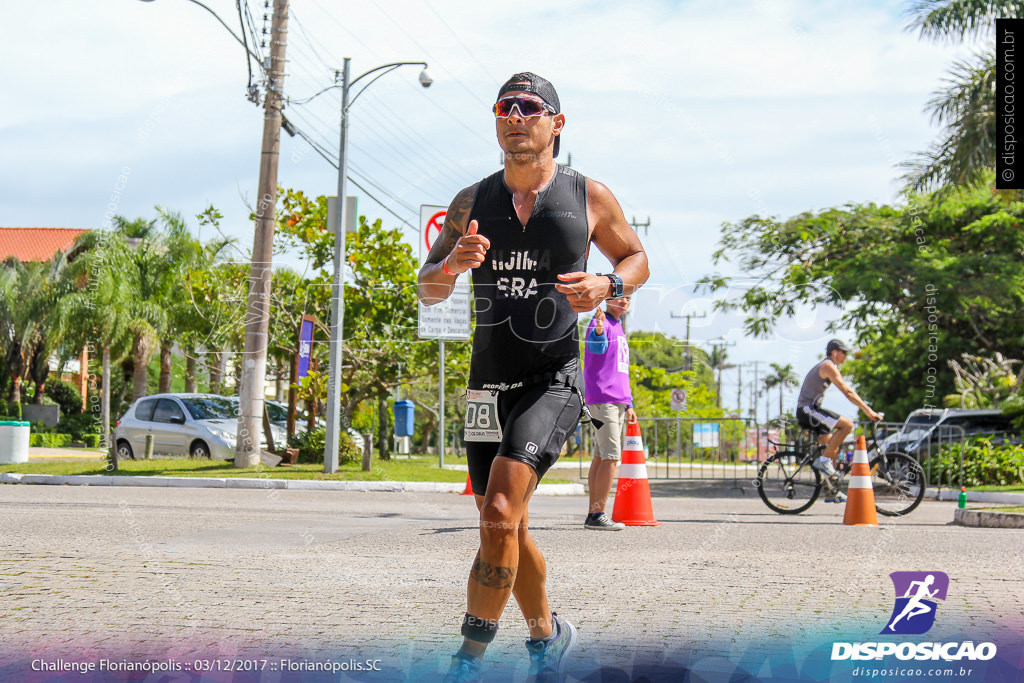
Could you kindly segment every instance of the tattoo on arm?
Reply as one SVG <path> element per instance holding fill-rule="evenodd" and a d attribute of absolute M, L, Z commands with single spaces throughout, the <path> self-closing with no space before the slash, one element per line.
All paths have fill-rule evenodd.
<path fill-rule="evenodd" d="M 474 203 L 478 184 L 475 184 L 459 192 L 448 208 L 441 234 L 433 245 L 426 259 L 427 263 L 439 263 L 451 253 L 459 239 L 466 231 L 468 224 L 468 217 Z"/>
<path fill-rule="evenodd" d="M 485 587 L 499 589 L 511 588 L 515 581 L 516 567 L 509 567 L 495 566 L 481 560 L 478 555 L 475 560 L 469 577 Z"/>

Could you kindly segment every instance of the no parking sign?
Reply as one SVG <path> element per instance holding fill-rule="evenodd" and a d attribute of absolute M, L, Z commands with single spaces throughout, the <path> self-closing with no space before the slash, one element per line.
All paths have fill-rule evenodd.
<path fill-rule="evenodd" d="M 470 336 L 470 297 L 468 279 L 460 275 L 456 282 L 455 289 L 449 298 L 442 302 L 429 307 L 419 304 L 418 337 L 428 339 L 468 340 Z M 422 205 L 420 213 L 419 261 L 422 266 L 431 248 L 442 232 L 447 209 L 442 206 Z"/>

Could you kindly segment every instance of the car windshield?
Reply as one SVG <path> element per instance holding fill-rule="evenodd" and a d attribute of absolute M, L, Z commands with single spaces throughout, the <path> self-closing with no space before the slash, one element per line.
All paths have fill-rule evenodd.
<path fill-rule="evenodd" d="M 916 441 L 922 439 L 930 430 L 933 425 L 939 420 L 941 413 L 922 413 L 910 415 L 900 430 L 899 435 L 899 439 L 907 441 Z"/>
<path fill-rule="evenodd" d="M 283 423 L 287 422 L 287 409 L 270 401 L 266 401 L 265 404 L 269 419 L 274 423 Z"/>
<path fill-rule="evenodd" d="M 181 402 L 185 405 L 194 420 L 204 420 L 233 419 L 237 418 L 239 402 L 236 398 L 212 396 L 202 396 L 200 397 L 180 397 Z"/>

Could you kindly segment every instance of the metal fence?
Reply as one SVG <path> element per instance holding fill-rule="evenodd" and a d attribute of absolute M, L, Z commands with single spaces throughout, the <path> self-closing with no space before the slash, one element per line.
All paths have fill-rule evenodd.
<path fill-rule="evenodd" d="M 735 487 L 741 488 L 756 477 L 758 467 L 768 455 L 779 450 L 795 449 L 806 450 L 812 446 L 810 434 L 792 421 L 764 426 L 745 418 L 640 418 L 640 424 L 649 479 L 666 480 L 732 480 Z M 928 485 L 955 488 L 962 486 L 963 454 L 966 440 L 986 434 L 966 434 L 962 426 L 942 425 L 916 433 L 904 429 L 904 423 L 878 422 L 873 424 L 880 449 L 897 450 L 917 458 L 924 468 Z M 578 457 L 581 479 L 590 463 L 596 430 L 589 424 L 581 426 L 576 439 L 571 441 L 569 457 Z M 939 451 L 951 451 L 958 460 L 956 467 L 941 470 L 937 465 Z M 844 457 L 852 458 L 856 437 L 851 436 L 841 449 Z M 853 434 L 871 434 L 871 422 L 857 424 Z"/>
<path fill-rule="evenodd" d="M 739 418 L 681 418 L 643 418 L 639 420 L 644 447 L 648 478 L 653 479 L 699 479 L 732 480 L 736 486 L 742 488 L 741 482 L 754 480 L 759 464 L 769 452 L 766 437 L 768 433 L 751 419 Z M 591 424 L 582 425 L 579 443 L 580 477 L 592 458 L 595 430 Z"/>

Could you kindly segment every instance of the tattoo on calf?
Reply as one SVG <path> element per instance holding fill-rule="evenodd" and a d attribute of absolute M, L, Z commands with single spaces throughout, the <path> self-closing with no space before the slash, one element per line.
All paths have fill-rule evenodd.
<path fill-rule="evenodd" d="M 512 587 L 515 581 L 516 567 L 508 567 L 496 566 L 483 561 L 477 556 L 474 562 L 470 575 L 471 578 L 487 588 L 503 589 Z"/>

